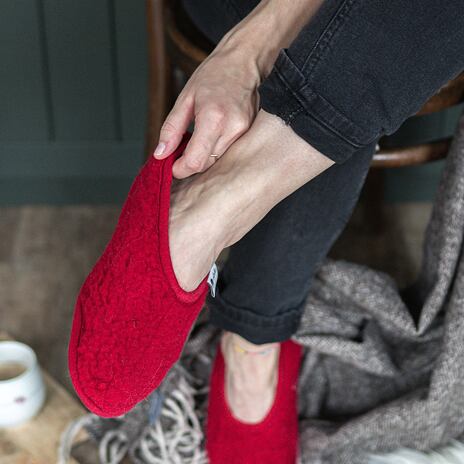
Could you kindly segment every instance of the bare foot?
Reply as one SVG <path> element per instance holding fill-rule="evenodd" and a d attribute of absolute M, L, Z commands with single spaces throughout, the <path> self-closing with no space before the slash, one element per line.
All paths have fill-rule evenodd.
<path fill-rule="evenodd" d="M 171 191 L 171 201 L 169 219 L 169 233 L 170 251 L 174 270 L 180 286 L 187 291 L 192 291 L 197 287 L 208 272 L 217 257 L 223 248 L 221 238 L 221 222 L 216 219 L 214 212 L 214 202 L 205 194 L 203 186 L 193 176 L 183 180 L 173 179 Z"/>
<path fill-rule="evenodd" d="M 278 364 L 280 345 L 276 343 L 261 345 L 254 345 L 238 335 L 229 332 L 225 332 L 221 340 L 221 347 L 225 362 L 225 380 L 226 396 L 229 407 L 234 417 L 243 422 L 253 424 L 259 423 L 266 417 L 274 402 L 276 388 L 278 380 Z"/>
<path fill-rule="evenodd" d="M 183 180 L 175 181 L 172 188 L 169 228 L 169 238 L 171 255 L 174 271 L 181 287 L 188 291 L 194 290 L 206 275 L 221 251 L 239 240 L 269 212 L 276 204 L 334 163 L 312 147 L 299 137 L 276 116 L 260 111 L 250 130 L 231 146 L 227 152 L 206 171 Z"/>

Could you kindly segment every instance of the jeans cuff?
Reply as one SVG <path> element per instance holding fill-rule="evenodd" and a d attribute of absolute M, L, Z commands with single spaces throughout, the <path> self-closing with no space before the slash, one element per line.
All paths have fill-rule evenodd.
<path fill-rule="evenodd" d="M 378 135 L 368 134 L 343 114 L 331 103 L 312 89 L 302 73 L 288 55 L 285 49 L 282 49 L 270 74 L 259 87 L 260 101 L 260 107 L 264 110 L 279 117 L 294 130 L 294 132 L 316 149 L 335 162 L 342 163 L 352 156 L 354 152 L 370 144 L 377 139 Z"/>
<path fill-rule="evenodd" d="M 209 310 L 209 322 L 217 327 L 237 334 L 243 337 L 252 343 L 260 344 L 285 341 L 295 334 L 299 326 L 303 311 L 303 304 L 298 308 L 294 308 L 284 313 L 273 316 L 264 316 L 247 309 L 235 306 L 223 299 L 217 289 L 215 298 L 208 294 L 206 306 Z"/>

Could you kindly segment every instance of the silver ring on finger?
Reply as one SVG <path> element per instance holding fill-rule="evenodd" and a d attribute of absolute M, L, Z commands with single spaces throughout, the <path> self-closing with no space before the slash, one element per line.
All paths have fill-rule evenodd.
<path fill-rule="evenodd" d="M 209 156 L 213 158 L 215 162 L 219 157 L 221 155 L 215 154 L 210 154 Z"/>

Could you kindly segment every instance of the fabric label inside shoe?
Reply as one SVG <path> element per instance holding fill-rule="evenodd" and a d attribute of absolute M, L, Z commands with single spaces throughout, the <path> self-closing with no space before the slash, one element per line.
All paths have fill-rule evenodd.
<path fill-rule="evenodd" d="M 218 269 L 216 263 L 214 263 L 209 273 L 207 281 L 210 288 L 210 290 L 212 297 L 215 297 L 216 291 L 216 287 L 218 275 Z"/>

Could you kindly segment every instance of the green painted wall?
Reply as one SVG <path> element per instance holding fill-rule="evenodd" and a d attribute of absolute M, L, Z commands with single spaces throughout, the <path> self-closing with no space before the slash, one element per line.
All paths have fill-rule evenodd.
<path fill-rule="evenodd" d="M 146 110 L 147 69 L 146 56 L 145 0 L 0 0 L 0 204 L 106 202 L 120 202 L 124 197 L 132 179 L 143 160 L 143 145 Z M 392 201 L 431 200 L 442 164 L 436 163 L 425 167 L 393 170 L 387 172 L 387 198 Z M 457 116 L 456 112 L 425 123 L 423 127 L 409 127 L 406 132 L 424 137 L 424 133 L 451 133 L 455 125 Z"/>
<path fill-rule="evenodd" d="M 117 202 L 122 200 L 143 159 L 143 147 L 146 105 L 147 72 L 146 55 L 145 0 L 0 0 L 0 204 L 34 203 Z"/>

